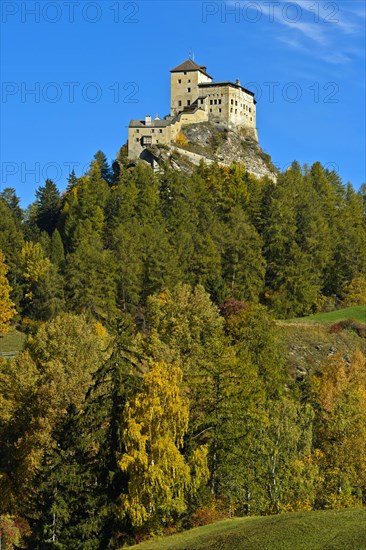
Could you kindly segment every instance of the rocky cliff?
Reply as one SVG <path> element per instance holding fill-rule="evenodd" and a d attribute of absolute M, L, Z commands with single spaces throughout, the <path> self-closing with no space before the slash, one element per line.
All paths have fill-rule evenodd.
<path fill-rule="evenodd" d="M 257 177 L 267 176 L 276 182 L 278 170 L 272 163 L 270 156 L 263 152 L 255 138 L 248 129 L 240 129 L 236 131 L 206 123 L 199 123 L 185 126 L 179 134 L 176 142 L 170 146 L 152 146 L 146 151 L 145 160 L 152 163 L 157 167 L 163 163 L 169 162 L 173 168 L 189 173 L 202 159 L 209 164 L 216 162 L 227 166 L 233 163 L 241 163 L 245 165 L 247 171 Z"/>

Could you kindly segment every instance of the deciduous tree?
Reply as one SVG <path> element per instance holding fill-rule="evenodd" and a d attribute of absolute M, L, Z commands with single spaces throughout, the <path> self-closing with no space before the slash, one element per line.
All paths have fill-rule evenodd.
<path fill-rule="evenodd" d="M 0 249 L 0 336 L 8 332 L 10 328 L 10 322 L 16 313 L 15 309 L 14 304 L 10 298 L 11 287 L 6 276 L 8 268 L 4 260 L 4 254 Z"/>
<path fill-rule="evenodd" d="M 135 527 L 140 527 L 147 524 L 149 529 L 155 530 L 186 510 L 188 494 L 195 492 L 200 484 L 207 477 L 206 448 L 198 448 L 191 458 L 191 466 L 181 452 L 188 427 L 189 415 L 189 407 L 181 392 L 182 373 L 178 367 L 161 363 L 152 363 L 144 377 L 141 391 L 127 403 L 123 416 L 123 436 L 125 451 L 119 460 L 120 469 L 130 475 L 126 494 L 121 494 L 121 514 L 128 516 Z"/>

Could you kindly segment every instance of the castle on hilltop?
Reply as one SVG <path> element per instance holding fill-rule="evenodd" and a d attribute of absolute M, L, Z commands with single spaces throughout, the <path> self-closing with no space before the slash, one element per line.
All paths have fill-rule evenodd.
<path fill-rule="evenodd" d="M 171 75 L 171 98 L 170 115 L 163 118 L 146 116 L 144 120 L 130 120 L 128 135 L 128 158 L 133 159 L 140 158 L 147 147 L 162 144 L 169 145 L 175 142 L 178 134 L 182 127 L 189 124 L 207 122 L 232 130 L 243 128 L 258 142 L 256 123 L 256 104 L 254 93 L 242 87 L 238 79 L 235 83 L 227 81 L 214 82 L 204 66 L 196 64 L 191 58 L 184 62 L 170 71 Z"/>

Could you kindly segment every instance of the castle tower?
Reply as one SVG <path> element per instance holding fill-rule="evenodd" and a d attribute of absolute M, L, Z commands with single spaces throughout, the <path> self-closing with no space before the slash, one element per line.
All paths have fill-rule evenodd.
<path fill-rule="evenodd" d="M 212 82 L 212 77 L 206 73 L 206 66 L 201 66 L 195 63 L 192 59 L 189 59 L 184 62 L 170 71 L 171 75 L 171 105 L 170 114 L 174 116 L 191 106 L 200 97 L 198 85 L 201 83 L 208 83 Z"/>

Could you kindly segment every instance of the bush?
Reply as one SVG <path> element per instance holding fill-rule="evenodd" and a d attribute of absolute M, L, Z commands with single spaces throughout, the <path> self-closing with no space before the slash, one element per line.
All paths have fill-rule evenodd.
<path fill-rule="evenodd" d="M 186 147 L 188 144 L 188 140 L 186 136 L 181 132 L 180 131 L 177 135 L 176 140 L 177 145 L 181 147 Z"/>
<path fill-rule="evenodd" d="M 342 325 L 339 323 L 335 323 L 330 326 L 329 331 L 332 334 L 339 334 L 343 329 Z"/>
<path fill-rule="evenodd" d="M 223 519 L 227 519 L 228 515 L 226 511 L 226 513 L 222 510 L 214 503 L 211 505 L 205 506 L 197 510 L 191 517 L 190 523 L 192 527 L 197 527 L 207 525 L 218 521 Z"/>
<path fill-rule="evenodd" d="M 349 319 L 342 320 L 330 326 L 329 332 L 337 334 L 344 330 L 348 330 L 353 331 L 359 336 L 366 339 L 366 325 L 359 323 L 350 317 Z"/>

